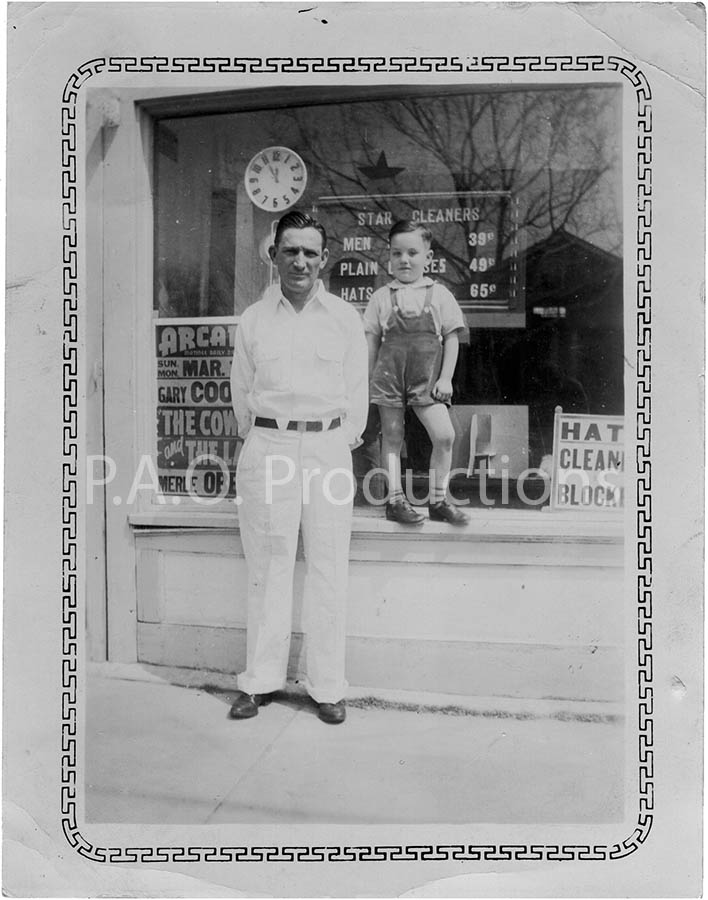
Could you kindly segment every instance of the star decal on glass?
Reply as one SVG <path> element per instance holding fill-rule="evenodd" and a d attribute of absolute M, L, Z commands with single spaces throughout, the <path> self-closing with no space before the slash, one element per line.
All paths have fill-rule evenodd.
<path fill-rule="evenodd" d="M 405 167 L 392 167 L 388 165 L 384 151 L 382 151 L 375 166 L 356 166 L 364 175 L 373 180 L 382 180 L 386 178 L 392 178 L 401 172 L 405 170 Z"/>

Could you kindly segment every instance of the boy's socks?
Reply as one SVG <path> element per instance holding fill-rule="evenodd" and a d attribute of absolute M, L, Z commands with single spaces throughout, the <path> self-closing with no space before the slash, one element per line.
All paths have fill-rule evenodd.
<path fill-rule="evenodd" d="M 446 496 L 446 492 L 445 488 L 433 486 L 432 485 L 430 489 L 429 500 L 430 504 L 436 504 L 442 502 Z"/>
<path fill-rule="evenodd" d="M 402 488 L 391 488 L 389 496 L 389 502 L 392 503 L 400 500 L 404 497 Z"/>

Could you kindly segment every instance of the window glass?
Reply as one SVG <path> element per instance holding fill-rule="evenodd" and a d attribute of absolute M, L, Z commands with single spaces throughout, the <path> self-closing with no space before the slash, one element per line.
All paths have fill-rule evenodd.
<path fill-rule="evenodd" d="M 600 85 L 516 90 L 449 90 L 443 95 L 409 93 L 392 99 L 319 102 L 314 91 L 285 106 L 282 96 L 258 109 L 159 119 L 155 124 L 155 182 L 156 186 L 154 311 L 158 320 L 237 316 L 277 279 L 267 254 L 275 222 L 290 203 L 316 213 L 328 229 L 331 257 L 322 276 L 327 287 L 362 310 L 373 289 L 386 282 L 386 236 L 392 220 L 405 216 L 423 221 L 434 233 L 432 276 L 450 287 L 464 311 L 469 330 L 461 347 L 453 385 L 457 435 L 454 465 L 473 473 L 464 486 L 477 500 L 478 453 L 498 475 L 504 464 L 513 478 L 551 453 L 554 407 L 577 413 L 616 414 L 623 413 L 623 373 L 620 115 L 620 87 Z M 430 444 L 414 416 L 406 429 L 406 466 L 413 475 L 427 471 Z M 477 443 L 471 455 L 470 430 Z"/>

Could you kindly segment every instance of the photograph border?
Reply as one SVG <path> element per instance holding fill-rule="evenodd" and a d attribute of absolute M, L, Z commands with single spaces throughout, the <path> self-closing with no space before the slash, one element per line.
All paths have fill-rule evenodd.
<path fill-rule="evenodd" d="M 312 862 L 424 860 L 574 860 L 578 861 L 622 859 L 634 853 L 647 838 L 653 825 L 653 741 L 651 421 L 652 96 L 647 77 L 633 62 L 617 55 L 472 56 L 463 61 L 459 56 L 323 57 L 186 57 L 182 56 L 98 57 L 80 64 L 65 83 L 61 106 L 61 159 L 63 331 L 62 591 L 61 792 L 61 818 L 63 833 L 70 846 L 86 859 L 107 863 L 222 862 Z M 632 535 L 636 553 L 636 669 L 638 740 L 638 809 L 636 827 L 627 837 L 612 844 L 433 844 L 349 846 L 246 846 L 98 847 L 84 837 L 77 822 L 78 680 L 85 675 L 79 668 L 79 616 L 77 588 L 79 574 L 77 535 L 78 520 L 79 334 L 79 285 L 77 203 L 80 163 L 77 158 L 79 91 L 98 73 L 253 74 L 487 73 L 493 74 L 613 72 L 626 78 L 636 94 L 636 413 L 636 532 Z"/>

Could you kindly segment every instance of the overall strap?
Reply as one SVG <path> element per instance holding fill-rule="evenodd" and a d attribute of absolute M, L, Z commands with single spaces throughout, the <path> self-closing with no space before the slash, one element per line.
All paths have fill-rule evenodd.
<path fill-rule="evenodd" d="M 442 336 L 441 325 L 437 322 L 434 314 L 432 308 L 433 290 L 434 292 L 435 282 L 431 282 L 426 288 L 423 310 L 424 313 L 430 313 L 431 316 L 435 325 L 435 332 L 439 339 L 442 340 Z"/>
<path fill-rule="evenodd" d="M 388 315 L 386 323 L 382 327 L 382 333 L 381 337 L 382 341 L 385 340 L 386 333 L 390 328 L 391 321 L 394 316 L 398 301 L 396 294 L 402 289 L 399 287 L 389 286 L 391 308 Z"/>

